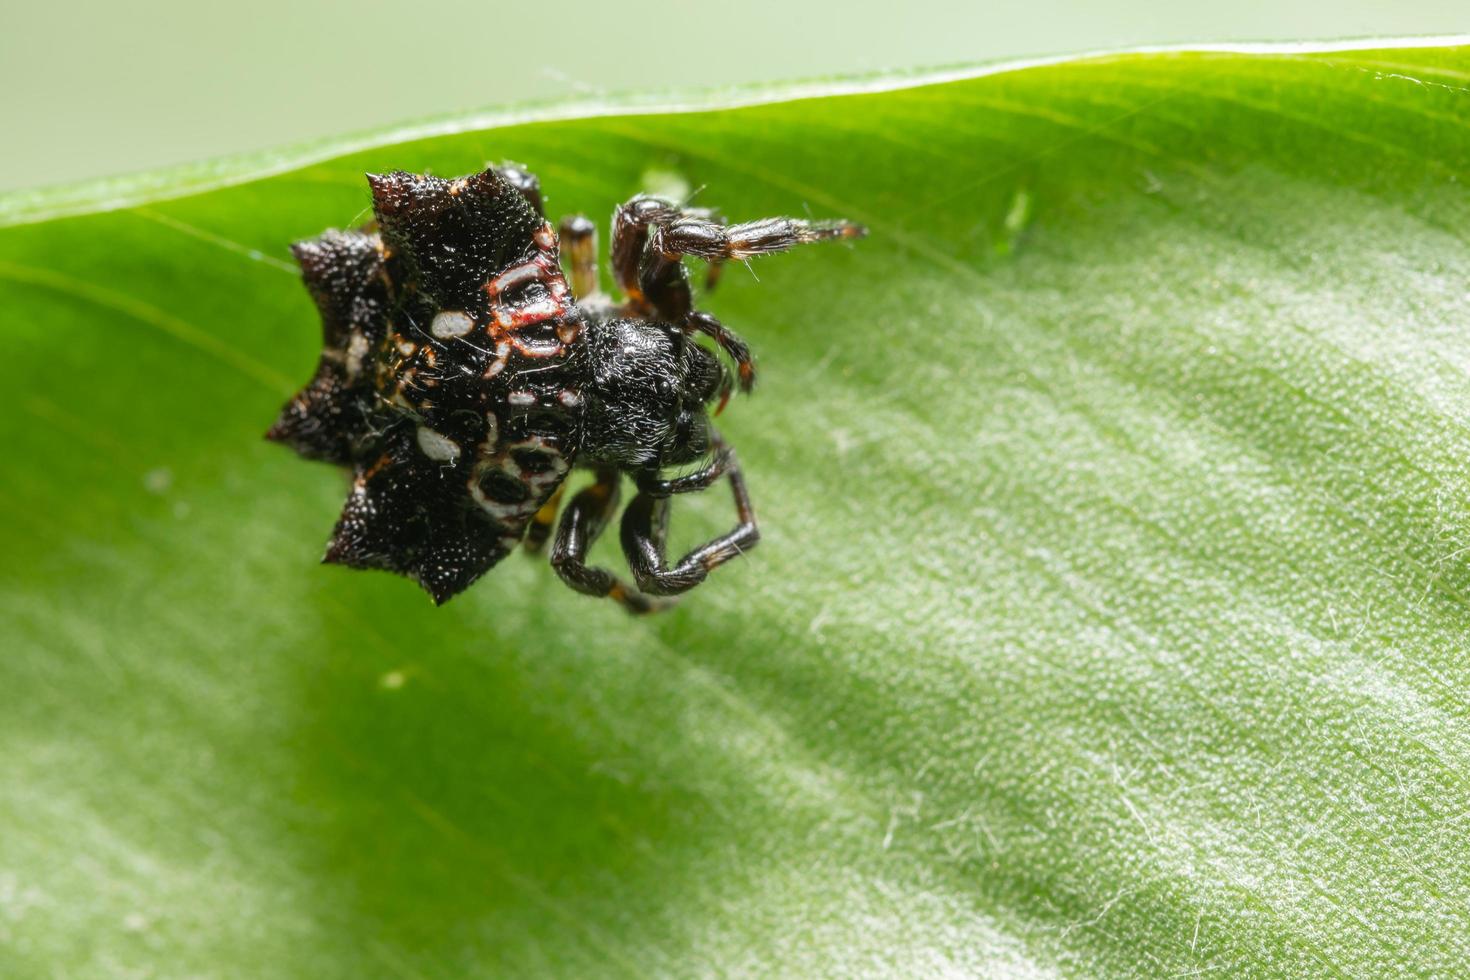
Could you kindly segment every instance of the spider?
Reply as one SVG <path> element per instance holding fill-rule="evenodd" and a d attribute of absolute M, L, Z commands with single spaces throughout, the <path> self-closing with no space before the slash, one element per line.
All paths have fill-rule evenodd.
<path fill-rule="evenodd" d="M 291 248 L 323 322 L 323 351 L 313 379 L 287 403 L 267 436 L 309 458 L 351 468 L 354 481 L 322 561 L 358 568 L 387 570 L 415 579 L 439 605 L 462 591 L 517 547 L 540 553 L 556 527 L 549 560 L 561 579 L 576 592 L 613 599 L 635 614 L 658 610 L 759 541 L 754 510 L 734 451 L 710 424 L 734 391 L 749 392 L 756 378 L 748 345 L 713 316 L 695 309 L 683 256 L 706 260 L 712 287 L 724 262 L 788 250 L 802 243 L 862 237 L 866 230 L 850 222 L 773 218 L 728 225 L 713 211 L 640 194 L 614 210 L 610 270 L 624 298 L 618 303 L 598 290 L 596 227 L 581 214 L 561 220 L 558 234 L 544 218 L 538 179 L 510 164 L 452 180 L 403 172 L 367 175 L 376 222 L 355 231 L 331 230 Z M 738 514 L 735 528 L 670 563 L 664 554 L 670 502 L 677 495 L 708 489 L 724 477 Z M 638 491 L 621 516 L 621 541 L 636 587 L 587 562 L 588 551 L 617 511 L 624 475 Z M 574 495 L 556 522 L 565 478 L 574 465 L 592 470 L 594 482 Z M 570 285 L 560 265 L 563 247 L 568 255 Z"/>

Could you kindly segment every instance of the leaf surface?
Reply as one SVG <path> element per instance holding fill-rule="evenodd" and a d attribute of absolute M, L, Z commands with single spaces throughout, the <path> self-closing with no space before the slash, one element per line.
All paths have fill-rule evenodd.
<path fill-rule="evenodd" d="M 0 202 L 0 290 L 8 370 L 0 508 L 0 974 L 336 976 L 826 974 L 1409 976 L 1454 973 L 1470 954 L 1470 288 L 1470 48 L 1118 54 L 871 91 L 696 111 L 546 119 L 316 151 L 305 165 L 254 162 Z M 870 239 L 734 267 L 707 306 L 748 338 L 762 360 L 762 387 L 722 419 L 748 470 L 765 540 L 665 616 L 640 621 L 563 589 L 546 566 L 514 557 L 442 610 L 406 581 L 316 564 L 345 489 L 341 477 L 260 440 L 280 403 L 312 370 L 315 314 L 289 263 L 288 242 L 364 218 L 364 170 L 469 171 L 508 158 L 539 173 L 553 211 L 596 215 L 650 183 L 686 185 L 736 219 L 795 212 L 867 222 Z M 675 536 L 689 543 L 730 523 L 726 494 L 679 501 Z"/>

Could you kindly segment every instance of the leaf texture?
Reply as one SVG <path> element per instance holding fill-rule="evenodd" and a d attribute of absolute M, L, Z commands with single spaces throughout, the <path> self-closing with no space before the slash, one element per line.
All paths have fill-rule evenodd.
<path fill-rule="evenodd" d="M 44 199 L 0 201 L 0 293 L 8 365 L 0 528 L 0 974 L 365 976 L 588 975 L 1422 976 L 1457 973 L 1470 948 L 1470 125 L 1470 49 L 1358 48 L 1117 54 L 852 94 L 695 111 L 536 121 L 380 143 L 257 179 L 225 163 L 202 193 L 73 191 L 50 221 Z M 511 557 L 453 605 L 435 610 L 412 583 L 317 564 L 344 490 L 340 475 L 259 439 L 320 349 L 315 314 L 289 262 L 288 243 L 362 220 L 365 170 L 464 174 L 506 159 L 537 172 L 551 213 L 605 214 L 652 181 L 682 183 L 735 220 L 810 210 L 865 222 L 868 241 L 731 268 L 708 307 L 748 338 L 762 361 L 762 387 L 721 419 L 748 472 L 765 540 L 667 615 L 642 621 L 563 589 L 547 567 Z M 680 501 L 674 535 L 689 540 L 729 523 L 725 494 Z"/>

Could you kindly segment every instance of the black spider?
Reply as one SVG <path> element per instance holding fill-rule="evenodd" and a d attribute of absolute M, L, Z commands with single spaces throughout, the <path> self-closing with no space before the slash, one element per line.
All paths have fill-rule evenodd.
<path fill-rule="evenodd" d="M 755 372 L 748 346 L 712 316 L 695 310 L 682 256 L 707 260 L 712 285 L 722 262 L 786 250 L 800 243 L 863 236 L 865 229 L 845 221 L 809 222 L 780 217 L 727 226 L 712 212 L 641 195 L 615 209 L 610 268 L 625 298 L 617 304 L 597 290 L 595 225 L 580 215 L 563 220 L 559 237 L 543 217 L 539 184 L 531 174 L 508 165 L 454 180 L 400 173 L 368 176 L 377 223 L 356 231 L 332 231 L 292 247 L 323 319 L 324 347 L 315 377 L 285 408 L 267 435 L 311 458 L 354 468 L 354 483 L 323 561 L 392 571 L 416 579 L 439 604 L 463 590 L 523 541 L 528 550 L 541 550 L 551 533 L 565 476 L 573 464 L 592 469 L 596 480 L 573 497 L 558 526 L 550 561 L 566 584 L 588 595 L 612 597 L 634 613 L 650 611 L 702 581 L 710 570 L 757 544 L 755 518 L 736 457 L 709 423 L 709 405 L 722 409 L 734 386 L 748 392 Z M 704 489 L 727 476 L 738 515 L 736 528 L 669 564 L 664 555 L 670 497 Z M 616 510 L 622 473 L 630 475 L 639 491 L 622 516 L 622 542 L 638 590 L 585 561 L 588 550 Z M 691 338 L 707 335 L 735 366 L 735 378 L 715 356 Z M 570 290 L 559 263 L 562 241 L 569 252 Z M 697 470 L 670 478 L 665 469 L 699 462 Z"/>

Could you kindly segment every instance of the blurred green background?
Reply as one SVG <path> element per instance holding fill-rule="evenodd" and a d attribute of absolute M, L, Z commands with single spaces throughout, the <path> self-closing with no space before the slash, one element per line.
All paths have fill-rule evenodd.
<path fill-rule="evenodd" d="M 902 4 L 855 4 L 841 0 L 747 0 L 727 4 L 686 0 L 580 0 L 556 3 L 457 0 L 421 3 L 257 1 L 248 5 L 162 0 L 138 3 L 68 2 L 24 3 L 8 0 L 0 31 L 0 134 L 0 190 L 43 185 L 164 165 L 496 104 L 573 95 L 713 86 L 1161 43 L 1453 33 L 1467 29 L 1465 0 L 1254 0 L 1166 3 L 1155 0 L 1035 0 L 1007 3 L 912 0 Z"/>

